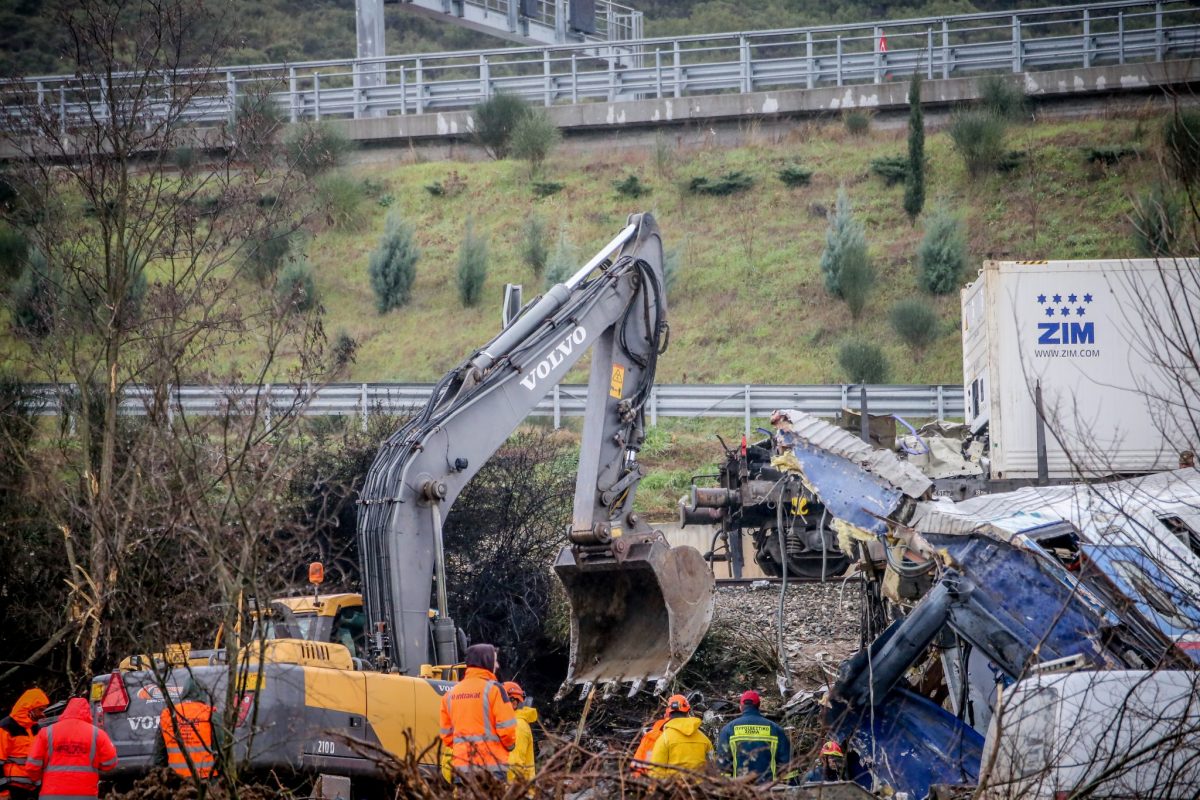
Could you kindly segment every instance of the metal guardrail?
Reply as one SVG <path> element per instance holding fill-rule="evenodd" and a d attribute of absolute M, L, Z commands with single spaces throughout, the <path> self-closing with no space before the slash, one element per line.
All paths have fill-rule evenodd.
<path fill-rule="evenodd" d="M 468 108 L 501 91 L 544 105 L 878 83 L 923 71 L 929 78 L 1146 62 L 1195 57 L 1200 51 L 1200 8 L 1191 0 L 1125 1 L 999 13 L 975 14 L 846 25 L 539 47 L 530 47 L 364 59 L 232 67 L 195 76 L 184 73 L 155 76 L 58 76 L 31 78 L 0 84 L 0 110 L 10 128 L 30 118 L 33 106 L 56 118 L 64 134 L 77 122 L 93 124 L 93 117 L 116 113 L 173 114 L 196 124 L 221 124 L 233 119 L 240 97 L 252 92 L 270 99 L 290 121 L 416 114 Z M 121 102 L 124 92 L 137 93 L 138 102 Z"/>
<path fill-rule="evenodd" d="M 288 384 L 237 386 L 173 386 L 167 406 L 169 414 L 204 415 L 257 413 L 269 418 L 272 414 L 297 413 L 307 416 L 358 416 L 364 426 L 371 414 L 408 412 L 427 404 L 434 384 L 364 383 L 356 384 L 329 384 L 317 387 Z M 727 385 L 659 384 L 652 389 L 647 411 L 649 424 L 657 424 L 659 417 L 742 417 L 747 434 L 754 419 L 766 418 L 776 409 L 796 409 L 830 417 L 843 408 L 859 408 L 858 385 Z M 868 387 L 868 406 L 871 413 L 890 413 L 913 418 L 962 418 L 965 409 L 962 385 L 872 385 Z M 551 418 L 556 429 L 565 417 L 582 417 L 585 411 L 587 386 L 583 384 L 556 385 L 529 416 Z M 48 416 L 61 415 L 64 407 L 71 408 L 75 388 L 69 384 L 40 384 L 32 387 L 37 413 Z M 154 399 L 151 389 L 135 386 L 127 390 L 121 406 L 121 413 L 134 416 L 146 414 Z"/>

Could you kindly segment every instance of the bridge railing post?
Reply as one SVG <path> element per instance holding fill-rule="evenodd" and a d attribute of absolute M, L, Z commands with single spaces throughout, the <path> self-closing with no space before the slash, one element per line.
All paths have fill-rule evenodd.
<path fill-rule="evenodd" d="M 228 119 L 231 126 L 236 125 L 237 117 L 237 84 L 235 74 L 231 71 L 227 71 L 226 75 L 226 79 L 228 103 Z"/>
<path fill-rule="evenodd" d="M 836 86 L 841 87 L 843 84 L 843 47 L 842 36 L 839 34 L 836 38 Z"/>
<path fill-rule="evenodd" d="M 682 96 L 683 84 L 683 72 L 681 64 L 681 56 L 679 43 L 677 39 L 673 44 L 674 97 L 678 98 Z"/>
<path fill-rule="evenodd" d="M 299 120 L 299 105 L 297 73 L 295 67 L 289 67 L 289 121 L 296 124 Z"/>
<path fill-rule="evenodd" d="M 608 85 L 607 98 L 608 102 L 614 102 L 616 98 L 616 85 L 617 81 L 614 48 L 610 44 L 607 49 L 608 55 L 607 66 L 608 64 Z"/>
<path fill-rule="evenodd" d="M 811 31 L 807 31 L 805 38 L 806 66 L 807 70 L 806 85 L 806 89 L 813 89 L 815 85 L 815 70 L 813 40 L 813 35 Z"/>
<path fill-rule="evenodd" d="M 952 52 L 949 42 L 949 25 L 948 20 L 942 19 L 942 75 L 943 79 L 948 79 L 952 71 Z"/>
<path fill-rule="evenodd" d="M 1160 62 L 1165 61 L 1165 38 L 1163 20 L 1163 4 L 1158 1 L 1155 5 L 1155 61 Z"/>
<path fill-rule="evenodd" d="M 421 58 L 415 59 L 415 89 L 416 95 L 415 108 L 417 114 L 424 114 L 424 92 L 423 69 L 423 62 Z"/>
<path fill-rule="evenodd" d="M 661 50 L 656 45 L 655 52 L 655 69 L 656 91 L 656 97 L 661 100 L 663 96 L 662 67 Z"/>
<path fill-rule="evenodd" d="M 486 56 L 480 53 L 478 66 L 479 80 L 479 93 L 481 101 L 486 101 L 490 96 L 489 64 Z"/>
<path fill-rule="evenodd" d="M 926 78 L 932 81 L 934 77 L 933 62 L 933 57 L 934 41 L 933 30 L 930 26 L 927 30 L 926 67 Z"/>
<path fill-rule="evenodd" d="M 553 104 L 553 81 L 552 74 L 551 57 L 549 48 L 544 48 L 542 52 L 543 60 L 543 106 L 548 107 Z"/>
<path fill-rule="evenodd" d="M 741 76 L 741 91 L 744 93 L 749 93 L 753 91 L 753 86 L 750 57 L 750 45 L 747 37 L 742 34 L 739 38 L 739 56 Z"/>
<path fill-rule="evenodd" d="M 575 104 L 579 103 L 578 80 L 577 54 L 572 51 L 571 58 L 571 91 L 572 103 Z"/>
<path fill-rule="evenodd" d="M 320 79 L 321 75 L 319 71 L 313 74 L 313 93 L 314 117 L 317 122 L 321 121 L 321 116 Z"/>
<path fill-rule="evenodd" d="M 883 64 L 884 54 L 882 50 L 881 43 L 882 31 L 880 27 L 876 26 L 873 29 L 872 47 L 874 59 L 874 83 L 878 84 L 882 83 L 883 73 Z"/>
<path fill-rule="evenodd" d="M 1089 68 L 1092 64 L 1092 49 L 1091 20 L 1089 10 L 1085 8 L 1082 13 L 1083 49 L 1082 59 L 1084 68 Z"/>
<path fill-rule="evenodd" d="M 1022 42 L 1021 21 L 1019 16 L 1013 14 L 1012 21 L 1012 72 L 1017 73 L 1021 72 L 1022 64 Z"/>
<path fill-rule="evenodd" d="M 61 135 L 65 135 L 67 130 L 66 85 L 60 85 L 59 92 L 59 127 Z"/>
<path fill-rule="evenodd" d="M 1119 65 L 1125 65 L 1125 20 L 1124 11 L 1120 11 L 1117 16 L 1118 18 L 1118 61 Z"/>

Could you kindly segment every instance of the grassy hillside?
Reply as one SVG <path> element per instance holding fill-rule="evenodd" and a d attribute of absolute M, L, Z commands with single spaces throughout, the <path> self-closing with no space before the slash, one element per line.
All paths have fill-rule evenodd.
<path fill-rule="evenodd" d="M 359 343 L 357 361 L 345 376 L 353 380 L 434 380 L 498 330 L 499 298 L 504 282 L 533 282 L 517 253 L 523 221 L 532 213 L 544 217 L 552 231 L 562 229 L 585 259 L 620 228 L 629 212 L 645 209 L 657 214 L 667 248 L 680 248 L 683 259 L 670 297 L 671 347 L 659 364 L 663 382 L 812 383 L 845 381 L 835 357 L 840 343 L 853 333 L 884 344 L 896 383 L 958 382 L 961 376 L 957 294 L 932 299 L 944 324 L 943 333 L 920 362 L 891 333 L 886 314 L 896 301 L 917 293 L 915 251 L 923 230 L 910 225 L 901 208 L 902 186 L 889 187 L 868 172 L 871 159 L 904 152 L 904 130 L 876 131 L 852 138 L 838 121 L 796 124 L 784 135 L 768 136 L 748 127 L 739 148 L 721 149 L 706 145 L 706 135 L 693 129 L 664 132 L 657 144 L 621 149 L 596 146 L 585 154 L 564 151 L 551 159 L 546 175 L 566 188 L 545 200 L 533 196 L 525 164 L 517 162 L 371 164 L 349 172 L 370 180 L 415 227 L 422 252 L 412 304 L 382 316 L 375 312 L 367 277 L 367 258 L 381 233 L 388 209 L 365 201 L 361 230 L 319 232 L 308 246 L 331 335 L 344 331 Z M 945 132 L 929 130 L 928 209 L 940 203 L 961 215 L 968 227 L 972 270 L 985 258 L 1040 259 L 1130 256 L 1130 200 L 1159 174 L 1150 153 L 1156 122 L 1131 118 L 1095 118 L 1032 124 L 1010 130 L 1008 146 L 1029 152 L 1028 163 L 1016 172 L 969 179 Z M 825 293 L 818 267 L 830 208 L 840 185 L 845 185 L 866 230 L 879 279 L 860 321 L 851 320 L 845 304 Z M 489 237 L 491 261 L 484 304 L 471 310 L 460 306 L 453 281 L 458 247 L 468 217 Z M 732 197 L 701 197 L 685 190 L 689 178 L 742 169 L 756 178 L 752 190 Z M 1147 154 L 1106 168 L 1087 164 L 1082 147 L 1127 144 L 1144 147 Z M 788 190 L 775 176 L 780 166 L 797 162 L 815 171 L 810 186 Z M 612 183 L 633 173 L 653 187 L 652 194 L 635 201 L 617 196 Z M 466 190 L 454 197 L 432 197 L 423 187 L 454 172 L 466 178 Z"/>

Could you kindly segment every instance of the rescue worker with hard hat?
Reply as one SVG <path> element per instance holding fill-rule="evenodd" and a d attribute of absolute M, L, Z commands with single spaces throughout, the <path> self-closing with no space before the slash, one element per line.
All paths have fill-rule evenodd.
<path fill-rule="evenodd" d="M 633 756 L 632 771 L 636 774 L 646 774 L 650 767 L 650 761 L 655 743 L 661 735 L 663 727 L 670 717 L 671 710 L 668 706 L 661 716 L 655 720 L 649 728 L 644 729 Z"/>
<path fill-rule="evenodd" d="M 206 780 L 214 776 L 216 769 L 216 752 L 213 735 L 214 706 L 204 700 L 204 691 L 194 682 L 190 682 L 178 702 L 167 704 L 160 714 L 159 726 L 168 766 L 177 775 L 185 780 L 197 779 Z"/>
<path fill-rule="evenodd" d="M 509 758 L 517 739 L 517 718 L 506 694 L 495 674 L 499 667 L 498 651 L 491 644 L 477 644 L 469 647 L 465 654 L 465 677 L 443 696 L 440 715 L 441 721 L 440 733 L 443 746 L 451 751 L 451 764 L 456 777 L 473 770 L 484 770 L 502 782 L 507 779 Z"/>
<path fill-rule="evenodd" d="M 39 730 L 26 759 L 27 773 L 34 782 L 41 782 L 39 797 L 43 800 L 85 800 L 98 797 L 100 774 L 112 771 L 117 765 L 117 752 L 107 733 L 93 724 L 90 704 L 86 698 L 71 698 L 63 713 L 55 723 Z"/>
<path fill-rule="evenodd" d="M 29 777 L 26 762 L 27 756 L 38 730 L 38 723 L 49 704 L 49 698 L 41 689 L 33 688 L 27 690 L 18 698 L 9 715 L 0 720 L 0 800 L 33 800 L 37 795 L 37 783 Z"/>
<path fill-rule="evenodd" d="M 784 778 L 783 771 L 791 758 L 790 742 L 783 728 L 760 714 L 761 697 L 757 691 L 749 690 L 742 693 L 740 700 L 741 716 L 726 724 L 721 730 L 717 744 L 717 763 L 723 774 L 738 777 L 749 774 L 757 776 L 757 782 L 769 782 Z"/>
<path fill-rule="evenodd" d="M 534 740 L 531 725 L 538 721 L 538 713 L 527 698 L 521 686 L 517 682 L 509 681 L 502 684 L 511 702 L 516 720 L 516 743 L 509 756 L 508 767 L 508 782 L 520 781 L 527 782 L 532 780 L 536 773 Z"/>
<path fill-rule="evenodd" d="M 841 747 L 835 740 L 828 740 L 823 746 L 820 752 L 819 762 L 808 774 L 805 780 L 810 783 L 823 782 L 837 782 L 845 780 L 844 773 L 845 756 Z"/>
<path fill-rule="evenodd" d="M 668 698 L 669 717 L 663 726 L 662 732 L 654 745 L 650 760 L 652 764 L 650 775 L 656 778 L 672 778 L 680 776 L 684 771 L 699 772 L 706 766 L 713 752 L 713 744 L 700 729 L 701 720 L 691 715 L 691 703 L 682 695 L 675 694 Z"/>

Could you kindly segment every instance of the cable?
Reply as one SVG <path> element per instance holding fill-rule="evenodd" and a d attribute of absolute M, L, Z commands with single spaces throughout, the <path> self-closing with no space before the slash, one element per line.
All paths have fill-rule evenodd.
<path fill-rule="evenodd" d="M 920 436 L 915 428 L 903 418 L 898 415 L 892 414 L 893 418 L 907 428 L 912 436 L 916 438 L 923 448 L 922 450 L 915 450 L 911 449 L 901 440 L 900 445 L 904 452 L 910 455 L 925 455 L 929 453 L 930 449 L 928 445 Z"/>
<path fill-rule="evenodd" d="M 792 682 L 786 650 L 784 644 L 783 625 L 788 572 L 788 556 L 786 551 L 785 540 L 786 536 L 783 523 L 783 499 L 784 492 L 781 486 L 780 499 L 777 503 L 777 535 L 779 539 L 780 557 L 782 572 L 777 621 L 777 646 L 785 680 L 784 688 L 790 690 Z M 790 476 L 785 476 L 781 483 L 785 480 L 790 481 Z"/>

